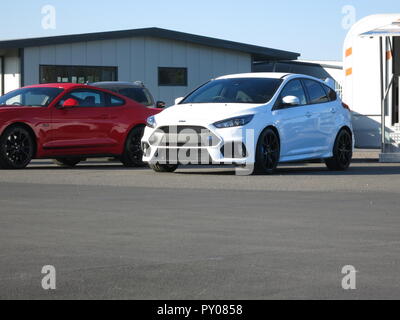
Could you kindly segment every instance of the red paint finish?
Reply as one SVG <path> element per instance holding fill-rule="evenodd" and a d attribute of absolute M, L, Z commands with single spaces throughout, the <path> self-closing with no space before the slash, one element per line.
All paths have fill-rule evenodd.
<path fill-rule="evenodd" d="M 37 145 L 37 150 L 35 158 L 53 158 L 59 156 L 81 156 L 112 155 L 119 156 L 124 152 L 125 142 L 130 131 L 137 126 L 145 125 L 147 118 L 160 112 L 162 110 L 148 108 L 130 99 L 110 91 L 84 85 L 70 84 L 48 84 L 29 87 L 51 87 L 64 89 L 62 93 L 47 107 L 36 107 L 8 106 L 0 107 L 0 135 L 11 125 L 19 123 L 30 127 L 35 134 Z M 81 90 L 92 90 L 102 93 L 110 94 L 124 101 L 124 105 L 118 106 L 101 107 L 89 106 L 79 106 L 60 108 L 60 105 L 71 93 Z"/>

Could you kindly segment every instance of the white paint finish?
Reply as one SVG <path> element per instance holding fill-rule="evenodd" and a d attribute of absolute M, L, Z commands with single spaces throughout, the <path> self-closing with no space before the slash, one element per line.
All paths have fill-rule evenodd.
<path fill-rule="evenodd" d="M 25 49 L 25 84 L 34 84 L 39 82 L 39 64 L 50 65 L 54 64 L 84 66 L 118 66 L 118 76 L 120 81 L 134 81 L 139 80 L 143 81 L 153 94 L 156 100 L 164 100 L 170 106 L 177 96 L 185 95 L 210 79 L 222 75 L 251 71 L 251 56 L 245 53 L 192 44 L 184 42 L 153 38 L 136 37 L 122 39 L 77 43 L 66 45 L 32 47 Z M 183 67 L 188 69 L 188 87 L 158 87 L 158 67 Z"/>
<path fill-rule="evenodd" d="M 20 60 L 18 55 L 14 55 L 6 55 L 4 59 L 4 63 L 5 63 L 4 69 L 5 93 L 7 93 L 16 89 L 20 87 L 21 76 L 20 71 Z"/>

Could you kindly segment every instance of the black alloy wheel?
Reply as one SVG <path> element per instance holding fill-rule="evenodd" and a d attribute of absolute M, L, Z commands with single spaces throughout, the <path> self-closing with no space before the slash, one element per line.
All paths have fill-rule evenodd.
<path fill-rule="evenodd" d="M 256 160 L 254 174 L 273 174 L 277 168 L 280 158 L 280 141 L 278 136 L 274 130 L 270 128 L 268 128 L 261 134 L 258 142 L 257 149 Z"/>
<path fill-rule="evenodd" d="M 21 126 L 15 126 L 6 130 L 2 136 L 0 140 L 0 167 L 6 169 L 22 169 L 28 166 L 32 159 L 34 155 L 35 149 L 35 142 L 28 130 Z"/>

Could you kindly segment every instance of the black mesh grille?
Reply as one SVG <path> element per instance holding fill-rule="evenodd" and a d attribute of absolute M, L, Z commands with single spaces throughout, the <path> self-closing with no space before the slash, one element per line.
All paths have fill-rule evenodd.
<path fill-rule="evenodd" d="M 150 138 L 150 142 L 153 146 L 168 147 L 212 147 L 216 146 L 220 143 L 220 139 L 213 133 L 208 129 L 204 127 L 198 126 L 178 126 L 174 127 L 164 126 L 156 130 Z"/>

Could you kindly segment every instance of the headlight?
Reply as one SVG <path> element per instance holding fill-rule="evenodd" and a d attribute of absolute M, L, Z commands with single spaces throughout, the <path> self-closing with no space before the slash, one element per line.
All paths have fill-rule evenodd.
<path fill-rule="evenodd" d="M 244 126 L 248 124 L 253 120 L 254 116 L 255 115 L 248 115 L 246 116 L 241 116 L 225 120 L 214 123 L 214 126 L 221 129 L 226 128 L 239 127 Z"/>
<path fill-rule="evenodd" d="M 156 121 L 154 116 L 152 116 L 148 118 L 147 121 L 147 126 L 149 126 L 151 128 L 155 128 L 156 126 Z"/>

